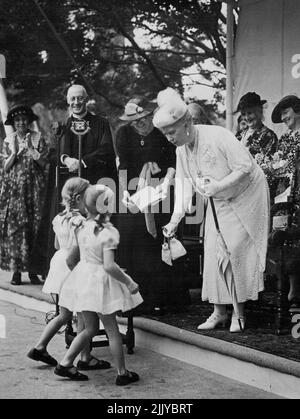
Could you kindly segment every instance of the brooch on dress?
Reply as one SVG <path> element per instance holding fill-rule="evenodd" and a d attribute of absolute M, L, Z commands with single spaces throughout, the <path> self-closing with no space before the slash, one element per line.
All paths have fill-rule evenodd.
<path fill-rule="evenodd" d="M 213 150 L 211 146 L 207 144 L 203 144 L 205 145 L 202 145 L 200 153 L 202 162 L 208 166 L 208 167 L 212 167 L 215 166 L 217 158 L 216 159 L 216 155 Z"/>

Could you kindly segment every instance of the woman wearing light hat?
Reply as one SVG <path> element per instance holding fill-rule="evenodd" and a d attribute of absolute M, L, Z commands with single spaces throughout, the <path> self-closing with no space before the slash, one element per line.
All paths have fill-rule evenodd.
<path fill-rule="evenodd" d="M 238 303 L 238 313 L 233 312 L 230 331 L 237 332 L 245 327 L 244 304 L 247 300 L 256 300 L 260 291 L 264 288 L 263 274 L 265 267 L 269 222 L 269 195 L 267 181 L 262 171 L 251 156 L 230 131 L 218 126 L 194 125 L 185 103 L 173 89 L 169 88 L 159 93 L 157 100 L 159 106 L 154 115 L 153 123 L 177 148 L 175 207 L 171 221 L 165 226 L 164 234 L 169 237 L 174 234 L 191 201 L 194 191 L 198 191 L 204 198 L 213 197 L 221 232 L 229 250 Z M 227 321 L 226 305 L 234 302 L 219 274 L 217 251 L 217 232 L 210 204 L 206 211 L 204 252 L 205 256 L 203 278 L 202 299 L 214 304 L 214 313 L 203 323 L 197 327 L 201 330 L 209 330 Z"/>
<path fill-rule="evenodd" d="M 21 272 L 29 272 L 29 279 L 34 284 L 40 284 L 38 276 L 30 270 L 34 257 L 32 253 L 34 243 L 41 218 L 45 184 L 44 166 L 46 162 L 45 157 L 47 151 L 45 142 L 40 133 L 30 130 L 30 124 L 38 119 L 30 107 L 23 105 L 16 105 L 8 113 L 5 125 L 12 125 L 16 131 L 4 139 L 2 156 L 4 157 L 3 170 L 4 174 L 2 182 L 0 201 L 0 269 L 14 272 L 11 284 L 16 285 L 21 285 Z"/>
<path fill-rule="evenodd" d="M 120 163 L 119 168 L 119 177 L 126 214 L 119 214 L 119 227 L 121 238 L 119 261 L 123 267 L 127 268 L 129 274 L 136 278 L 145 302 L 138 311 L 145 313 L 153 312 L 157 314 L 162 314 L 167 306 L 184 306 L 188 301 L 188 291 L 182 276 L 173 268 L 162 262 L 161 257 L 161 251 L 163 239 L 162 226 L 167 222 L 171 208 L 165 214 L 160 206 L 155 213 L 139 213 L 129 197 L 137 190 L 149 185 L 154 187 L 160 183 L 160 188 L 164 194 L 168 196 L 164 202 L 170 202 L 170 190 L 169 185 L 175 174 L 175 167 L 176 159 L 174 146 L 168 142 L 164 135 L 152 125 L 153 111 L 157 105 L 141 96 L 135 96 L 126 104 L 124 112 L 120 119 L 126 123 L 119 128 L 116 137 L 116 147 Z"/>

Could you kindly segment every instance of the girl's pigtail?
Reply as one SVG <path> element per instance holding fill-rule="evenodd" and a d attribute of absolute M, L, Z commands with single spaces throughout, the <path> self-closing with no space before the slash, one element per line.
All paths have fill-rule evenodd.
<path fill-rule="evenodd" d="M 70 212 L 73 212 L 75 208 L 76 196 L 77 198 L 77 193 L 73 193 L 71 196 L 70 202 L 69 204 Z"/>
<path fill-rule="evenodd" d="M 62 203 L 66 208 L 69 212 L 73 212 L 76 208 L 76 199 L 78 195 L 83 195 L 90 184 L 88 183 L 90 182 L 85 179 L 83 179 L 78 177 L 75 177 L 68 179 L 65 183 L 62 189 L 61 196 L 62 194 Z"/>
<path fill-rule="evenodd" d="M 94 220 L 99 228 L 102 230 L 105 226 L 106 222 L 105 219 L 102 214 L 98 214 L 94 219 Z"/>
<path fill-rule="evenodd" d="M 98 212 L 98 214 L 96 218 L 98 218 L 98 223 L 100 223 L 101 227 L 104 228 L 108 226 L 109 220 L 108 211 L 109 213 L 109 199 L 105 190 L 101 195 L 99 195 L 96 201 L 96 209 Z"/>

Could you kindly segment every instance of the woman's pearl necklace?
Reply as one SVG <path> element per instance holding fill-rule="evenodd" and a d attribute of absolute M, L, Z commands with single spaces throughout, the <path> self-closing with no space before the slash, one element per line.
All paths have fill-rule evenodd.
<path fill-rule="evenodd" d="M 196 130 L 192 128 L 191 133 L 190 132 L 188 136 L 190 136 L 192 132 L 193 136 L 191 136 L 190 141 L 187 145 L 191 152 L 193 153 L 195 152 L 196 140 L 197 135 L 196 134 Z"/>

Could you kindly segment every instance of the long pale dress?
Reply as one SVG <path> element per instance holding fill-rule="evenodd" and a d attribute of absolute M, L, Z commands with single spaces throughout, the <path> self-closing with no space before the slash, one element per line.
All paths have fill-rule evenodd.
<path fill-rule="evenodd" d="M 178 222 L 188 209 L 194 192 L 199 191 L 199 178 L 209 176 L 217 180 L 223 179 L 233 172 L 239 171 L 242 175 L 237 182 L 215 196 L 214 200 L 221 232 L 229 250 L 237 293 L 238 302 L 242 303 L 248 300 L 257 300 L 259 292 L 264 289 L 263 273 L 265 269 L 265 265 L 269 225 L 269 191 L 265 176 L 248 151 L 235 137 L 231 132 L 221 127 L 214 126 L 198 125 L 195 146 L 193 152 L 186 146 L 178 147 L 177 152 L 176 183 L 176 195 L 175 210 L 171 221 Z M 216 241 L 217 235 L 210 204 L 207 209 L 204 250 L 205 255 L 203 276 L 202 299 L 215 304 L 231 304 L 232 300 L 223 281 L 219 276 L 216 249 Z"/>
<path fill-rule="evenodd" d="M 13 165 L 7 173 L 3 173 L 0 195 L 0 268 L 7 271 L 17 271 L 22 272 L 31 271 L 35 263 L 36 256 L 33 251 L 42 215 L 42 210 L 45 192 L 45 173 L 44 166 L 46 162 L 47 147 L 45 141 L 39 132 L 29 131 L 28 133 L 33 149 L 39 153 L 39 157 L 36 161 L 28 148 L 27 138 L 21 139 L 16 132 L 4 139 L 2 156 L 4 161 L 11 155 L 13 147 L 14 137 L 16 137 L 18 144 L 19 152 Z"/>

